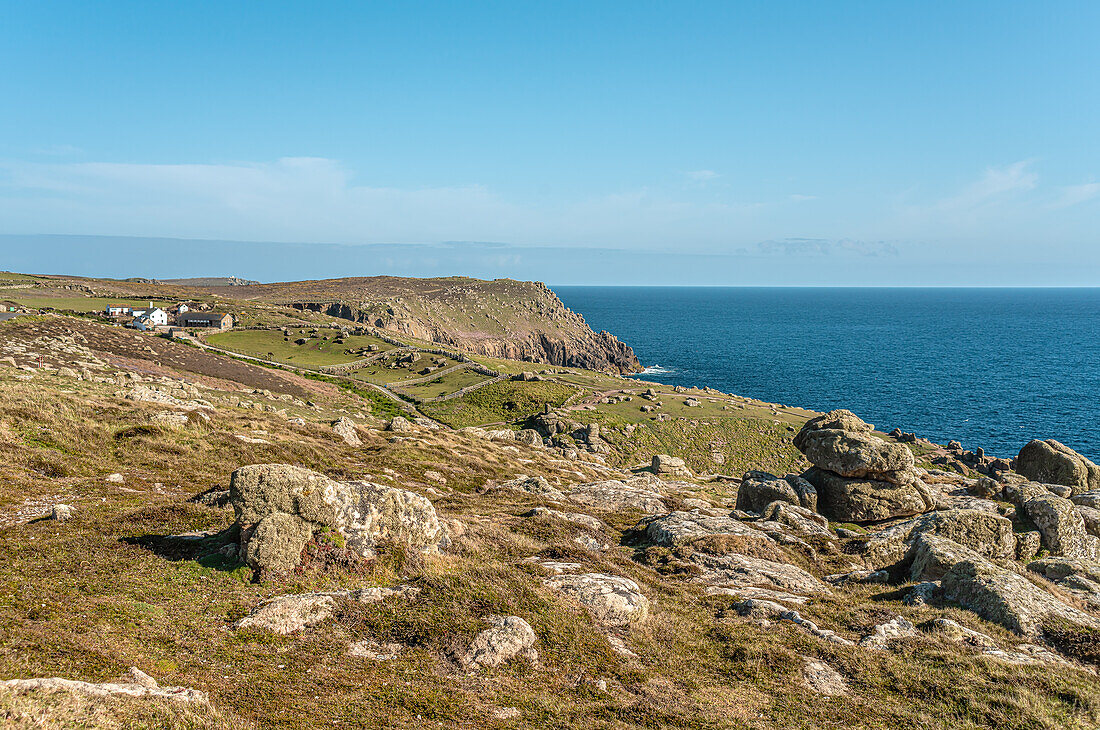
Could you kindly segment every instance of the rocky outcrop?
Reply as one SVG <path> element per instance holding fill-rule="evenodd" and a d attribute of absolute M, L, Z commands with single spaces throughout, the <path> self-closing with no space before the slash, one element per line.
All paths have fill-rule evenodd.
<path fill-rule="evenodd" d="M 1097 559 L 1100 555 L 1100 539 L 1086 531 L 1085 523 L 1075 504 L 1069 500 L 1049 493 L 1032 496 L 1023 503 L 1023 510 L 1042 534 L 1042 545 L 1054 555 L 1075 558 Z"/>
<path fill-rule="evenodd" d="M 676 511 L 669 514 L 643 521 L 638 527 L 644 530 L 647 538 L 658 545 L 671 546 L 681 545 L 702 537 L 714 535 L 732 535 L 767 541 L 767 535 L 730 516 L 717 516 L 705 514 L 697 509 L 691 512 Z"/>
<path fill-rule="evenodd" d="M 813 485 L 804 478 L 792 474 L 783 478 L 761 471 L 750 471 L 744 475 L 737 493 L 736 508 L 760 513 L 770 504 L 777 501 L 799 506 L 812 510 L 817 510 L 818 495 Z"/>
<path fill-rule="evenodd" d="M 794 444 L 815 466 L 803 475 L 817 492 L 817 503 L 821 512 L 839 521 L 871 522 L 923 513 L 935 507 L 935 500 L 930 488 L 921 481 L 919 473 L 914 469 L 914 456 L 903 444 L 888 443 L 872 434 L 873 428 L 847 410 L 835 410 L 808 421 L 795 437 Z"/>
<path fill-rule="evenodd" d="M 914 579 L 941 577 L 941 585 L 945 598 L 961 605 L 982 617 L 1023 635 L 1039 635 L 1044 623 L 1053 618 L 1100 630 L 1100 620 L 1064 603 L 1054 596 L 1013 571 L 994 564 L 976 552 L 945 538 L 924 534 L 915 541 L 916 553 L 911 574 Z"/>
<path fill-rule="evenodd" d="M 533 647 L 538 637 L 527 621 L 519 617 L 492 615 L 484 619 L 492 626 L 476 635 L 467 652 L 461 659 L 461 663 L 467 668 L 496 667 L 518 657 L 524 658 L 531 662 L 538 662 L 538 653 Z"/>
<path fill-rule="evenodd" d="M 898 524 L 875 533 L 864 547 L 865 556 L 870 564 L 876 567 L 884 567 L 903 561 L 913 541 L 920 535 L 929 534 L 947 538 L 959 544 L 974 550 L 985 557 L 998 560 L 1013 559 L 1016 553 L 1016 541 L 1011 521 L 1003 517 L 986 511 L 969 509 L 936 511 Z"/>
<path fill-rule="evenodd" d="M 567 496 L 572 501 L 605 511 L 616 511 L 628 509 L 638 510 L 650 514 L 654 514 L 668 511 L 662 489 L 663 482 L 652 475 L 635 477 L 623 480 L 606 480 L 575 485 Z"/>
<path fill-rule="evenodd" d="M 1100 467 L 1073 450 L 1057 441 L 1051 439 L 1046 441 L 1034 440 L 1022 447 L 1016 460 L 1015 470 L 1020 474 L 1036 482 L 1069 486 L 1075 494 L 1100 489 Z"/>
<path fill-rule="evenodd" d="M 477 355 L 623 373 L 639 372 L 641 365 L 631 348 L 606 331 L 594 332 L 581 315 L 569 310 L 547 286 L 537 282 L 458 280 L 424 280 L 378 277 L 370 279 L 345 279 L 313 283 L 331 289 L 335 297 L 327 301 L 299 302 L 295 307 L 353 321 L 393 333 L 430 341 Z M 260 287 L 271 289 L 285 285 Z"/>
<path fill-rule="evenodd" d="M 601 626 L 612 628 L 623 628 L 647 619 L 649 611 L 649 603 L 636 582 L 624 577 L 595 573 L 555 576 L 544 581 L 547 587 L 570 596 L 583 605 Z"/>
<path fill-rule="evenodd" d="M 651 468 L 654 474 L 678 478 L 692 478 L 692 474 L 682 458 L 663 454 L 653 455 L 651 462 Z"/>
<path fill-rule="evenodd" d="M 66 692 L 99 697 L 124 697 L 162 699 L 183 702 L 208 703 L 208 695 L 204 692 L 187 688 L 170 686 L 162 687 L 149 675 L 132 666 L 118 681 L 113 682 L 95 683 L 57 678 L 16 679 L 0 681 L 0 688 L 21 692 Z M 18 722 L 18 717 L 10 718 Z"/>
<path fill-rule="evenodd" d="M 794 565 L 733 553 L 718 557 L 697 551 L 689 558 L 703 570 L 695 580 L 711 586 L 739 588 L 754 587 L 784 591 L 799 595 L 829 594 L 830 590 L 826 584 L 809 573 Z"/>
<path fill-rule="evenodd" d="M 303 468 L 282 464 L 264 464 L 242 467 L 233 473 L 230 483 L 230 496 L 240 533 L 240 553 L 248 564 L 256 570 L 285 572 L 298 564 L 302 550 L 318 529 L 324 529 L 338 536 L 346 548 L 370 558 L 379 542 L 390 541 L 415 550 L 433 551 L 446 541 L 446 532 L 430 501 L 412 492 L 367 482 L 336 482 L 322 475 Z"/>
<path fill-rule="evenodd" d="M 347 445 L 354 446 L 358 446 L 362 443 L 357 431 L 355 423 L 350 419 L 346 417 L 341 417 L 333 423 L 333 432 L 343 440 Z"/>

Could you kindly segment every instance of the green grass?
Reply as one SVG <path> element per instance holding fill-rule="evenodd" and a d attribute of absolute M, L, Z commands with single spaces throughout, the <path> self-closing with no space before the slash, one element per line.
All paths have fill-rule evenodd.
<path fill-rule="evenodd" d="M 21 290 L 0 290 L 0 299 L 6 299 L 30 308 L 49 308 L 66 311 L 85 312 L 104 312 L 107 306 L 127 306 L 139 308 L 146 308 L 151 300 L 132 299 L 80 297 L 46 297 L 24 296 L 20 294 Z M 154 305 L 162 308 L 170 306 L 169 302 L 152 300 Z"/>
<path fill-rule="evenodd" d="M 557 407 L 574 393 L 575 389 L 562 384 L 550 382 L 519 382 L 506 380 L 474 391 L 462 397 L 450 400 L 423 404 L 420 409 L 432 418 L 457 428 L 495 423 L 508 423 L 521 421 L 541 410 L 547 403 Z"/>
<path fill-rule="evenodd" d="M 487 381 L 489 377 L 468 369 L 463 369 L 421 384 L 406 386 L 400 386 L 400 391 L 410 395 L 419 401 L 425 400 L 454 392 L 468 386 Z"/>
<path fill-rule="evenodd" d="M 353 362 L 362 356 L 345 353 L 375 344 L 382 351 L 392 349 L 392 345 L 373 337 L 365 336 L 348 336 L 342 344 L 335 344 L 336 330 L 320 329 L 318 337 L 312 337 L 307 330 L 291 329 L 288 341 L 280 330 L 236 330 L 209 335 L 204 339 L 214 346 L 252 356 L 307 368 L 316 368 Z M 309 340 L 303 345 L 294 344 L 300 337 Z M 322 339 L 327 335 L 329 339 Z"/>

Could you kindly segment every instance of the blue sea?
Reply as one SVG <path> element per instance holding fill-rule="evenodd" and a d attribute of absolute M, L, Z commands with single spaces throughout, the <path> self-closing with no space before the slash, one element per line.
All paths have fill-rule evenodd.
<path fill-rule="evenodd" d="M 844 406 L 885 431 L 898 427 L 943 444 L 954 438 L 968 448 L 981 446 L 993 455 L 1011 457 L 1031 438 L 1055 438 L 1100 462 L 1100 289 L 724 288 L 696 287 L 554 287 L 567 306 L 583 315 L 594 330 L 608 330 L 633 347 L 647 371 L 642 378 L 673 385 L 706 386 L 750 397 L 823 411 Z"/>

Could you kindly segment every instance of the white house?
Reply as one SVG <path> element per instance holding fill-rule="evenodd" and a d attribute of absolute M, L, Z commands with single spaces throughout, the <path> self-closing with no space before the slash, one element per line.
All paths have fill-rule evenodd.
<path fill-rule="evenodd" d="M 159 326 L 166 326 L 168 323 L 168 315 L 166 311 L 160 308 L 153 308 L 137 316 L 132 325 L 137 329 L 144 330 Z"/>
<path fill-rule="evenodd" d="M 112 306 L 108 305 L 106 309 L 107 316 L 121 316 L 129 314 L 131 312 L 131 308 L 127 306 Z"/>

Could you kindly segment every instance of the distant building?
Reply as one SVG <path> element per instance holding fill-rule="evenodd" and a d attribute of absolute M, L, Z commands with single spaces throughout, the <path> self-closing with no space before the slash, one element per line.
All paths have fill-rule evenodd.
<path fill-rule="evenodd" d="M 114 306 L 108 305 L 105 311 L 107 315 L 113 317 L 130 315 L 132 311 L 131 307 L 125 306 Z"/>
<path fill-rule="evenodd" d="M 233 325 L 233 318 L 231 315 L 212 312 L 189 311 L 180 314 L 177 320 L 177 324 L 182 327 L 197 327 L 221 329 L 230 329 Z"/>
<path fill-rule="evenodd" d="M 136 316 L 132 324 L 136 329 L 145 330 L 168 324 L 168 315 L 166 311 L 160 308 L 153 308 Z"/>

